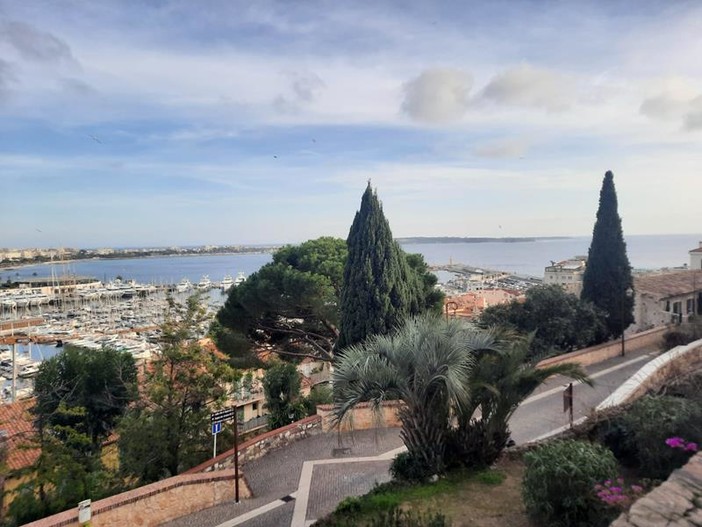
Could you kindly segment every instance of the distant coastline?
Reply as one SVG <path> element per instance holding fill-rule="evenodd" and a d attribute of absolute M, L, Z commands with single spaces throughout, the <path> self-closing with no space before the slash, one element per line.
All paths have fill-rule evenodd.
<path fill-rule="evenodd" d="M 416 237 L 396 238 L 396 241 L 402 244 L 444 244 L 467 243 L 516 243 L 555 240 L 562 240 L 571 239 L 571 236 L 549 236 L 545 237 Z"/>
<path fill-rule="evenodd" d="M 98 254 L 90 250 L 72 251 L 60 259 L 43 256 L 4 261 L 0 262 L 0 271 L 13 270 L 38 265 L 54 264 L 62 265 L 74 262 L 89 260 L 106 260 L 139 259 L 166 257 L 201 256 L 247 254 L 267 254 L 275 252 L 281 246 L 229 246 L 231 247 L 159 249 L 146 249 L 142 250 L 124 249 L 116 249 L 110 254 Z"/>

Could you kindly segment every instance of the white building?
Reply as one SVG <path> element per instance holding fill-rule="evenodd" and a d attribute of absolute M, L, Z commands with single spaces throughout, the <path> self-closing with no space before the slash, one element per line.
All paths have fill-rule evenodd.
<path fill-rule="evenodd" d="M 577 256 L 571 259 L 558 262 L 551 262 L 551 265 L 545 268 L 544 277 L 544 284 L 549 285 L 560 285 L 565 291 L 579 296 L 582 290 L 583 276 L 586 266 L 586 257 L 582 256 Z"/>
<path fill-rule="evenodd" d="M 699 247 L 689 251 L 690 257 L 690 270 L 698 270 L 702 269 L 702 241 L 699 242 Z"/>

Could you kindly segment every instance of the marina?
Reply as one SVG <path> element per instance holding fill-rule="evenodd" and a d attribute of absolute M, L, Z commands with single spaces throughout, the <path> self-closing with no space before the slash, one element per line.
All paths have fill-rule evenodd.
<path fill-rule="evenodd" d="M 247 279 L 244 273 L 239 273 L 234 281 L 229 274 L 220 281 L 214 281 L 204 274 L 195 286 L 187 277 L 175 284 L 161 285 L 140 283 L 119 278 L 106 282 L 83 276 L 71 276 L 40 278 L 35 277 L 19 280 L 13 288 L 0 290 L 0 400 L 0 404 L 31 396 L 34 376 L 38 373 L 40 362 L 54 355 L 66 344 L 89 349 L 111 348 L 124 351 L 133 355 L 137 363 L 147 362 L 158 346 L 160 330 L 170 298 L 183 302 L 192 294 L 200 294 L 206 308 L 207 320 L 201 329 L 204 335 L 208 325 L 226 298 L 226 293 Z"/>

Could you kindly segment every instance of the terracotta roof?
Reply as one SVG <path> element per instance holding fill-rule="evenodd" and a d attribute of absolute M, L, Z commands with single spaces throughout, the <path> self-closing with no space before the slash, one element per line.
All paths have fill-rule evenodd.
<path fill-rule="evenodd" d="M 702 253 L 702 246 L 699 247 L 691 250 L 690 249 L 689 253 Z"/>
<path fill-rule="evenodd" d="M 34 434 L 32 423 L 33 417 L 29 412 L 34 403 L 34 399 L 28 399 L 9 404 L 0 405 L 0 431 L 4 431 L 6 436 L 2 442 L 8 449 L 7 465 L 11 471 L 27 467 L 34 463 L 40 453 L 40 449 L 32 446 L 31 441 Z"/>
<path fill-rule="evenodd" d="M 661 298 L 673 297 L 692 293 L 696 291 L 702 292 L 702 270 L 687 270 L 677 272 L 658 274 L 652 274 L 635 277 L 634 282 L 634 289 L 638 292 L 653 294 Z"/>

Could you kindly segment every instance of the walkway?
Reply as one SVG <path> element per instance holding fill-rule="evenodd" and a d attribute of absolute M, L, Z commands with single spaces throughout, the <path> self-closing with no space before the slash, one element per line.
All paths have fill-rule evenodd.
<path fill-rule="evenodd" d="M 243 471 L 255 497 L 237 504 L 229 502 L 165 524 L 162 527 L 235 527 L 304 527 L 332 511 L 344 497 L 367 493 L 375 484 L 389 480 L 388 467 L 393 457 L 403 449 L 398 429 L 383 429 L 340 434 L 334 433 L 315 436 L 305 439 L 246 464 Z M 557 376 L 538 389 L 516 412 L 510 424 L 516 443 L 522 443 L 555 433 L 567 426 L 568 418 L 563 412 L 562 401 L 563 386 L 571 381 Z M 583 418 L 598 404 L 656 354 L 655 349 L 648 349 L 586 368 L 597 384 L 592 388 L 576 384 L 574 391 L 575 419 Z M 333 456 L 340 442 L 351 451 L 339 457 Z"/>

